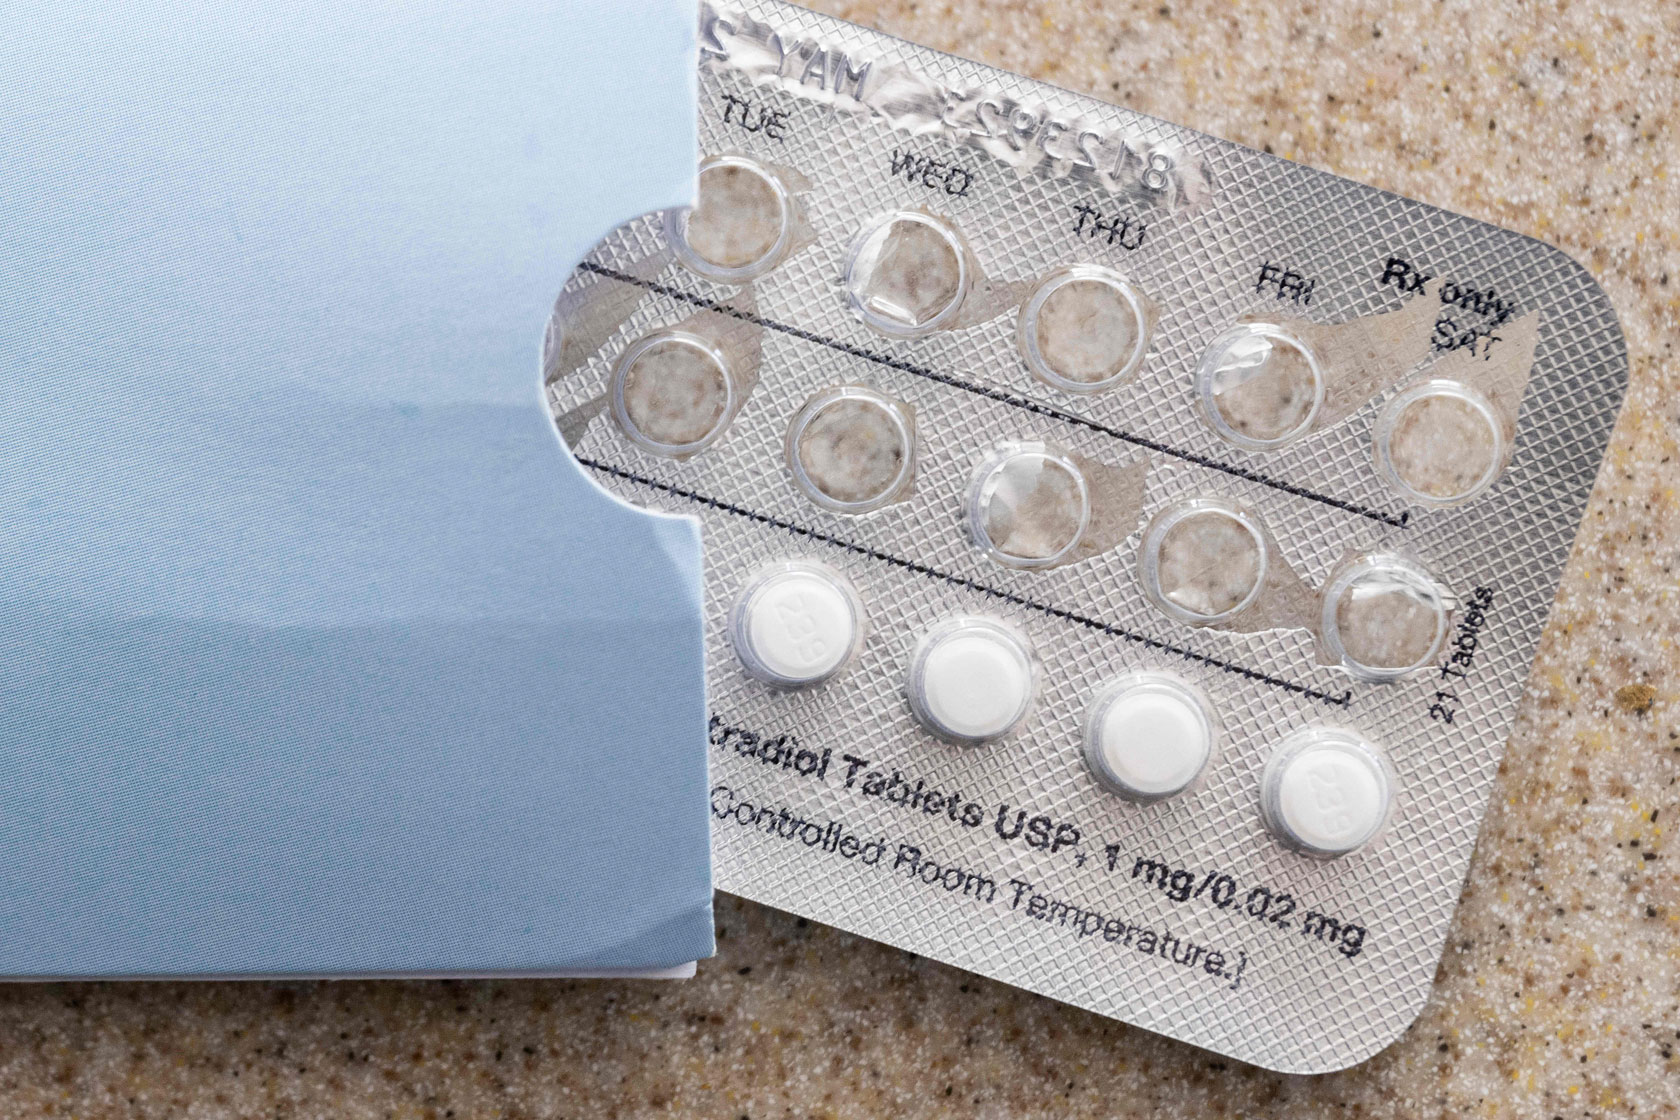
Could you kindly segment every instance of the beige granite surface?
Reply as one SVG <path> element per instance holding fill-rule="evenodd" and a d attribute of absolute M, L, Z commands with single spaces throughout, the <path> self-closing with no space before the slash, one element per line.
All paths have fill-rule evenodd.
<path fill-rule="evenodd" d="M 818 6 L 913 39 L 1039 77 L 1550 240 L 1586 264 L 1609 291 L 1627 335 L 1633 385 L 1532 677 L 1431 1003 L 1403 1040 L 1358 1069 L 1317 1079 L 1274 1075 L 738 900 L 719 897 L 720 954 L 690 983 L 563 982 L 53 985 L 0 988 L 0 1117 L 822 1117 L 958 1116 L 1585 1117 L 1680 1115 L 1680 706 L 1680 496 L 1680 6 L 1672 0 L 1597 0 L 1518 6 L 1491 3 L 1127 2 L 965 3 L 825 2 Z"/>

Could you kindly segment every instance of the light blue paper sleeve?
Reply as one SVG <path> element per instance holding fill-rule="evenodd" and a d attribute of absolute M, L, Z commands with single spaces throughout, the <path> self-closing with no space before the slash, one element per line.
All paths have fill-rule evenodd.
<path fill-rule="evenodd" d="M 577 257 L 621 219 L 688 199 L 694 175 L 693 10 L 688 3 L 389 3 L 24 0 L 0 20 L 0 702 L 0 973 L 11 977 L 551 972 L 672 966 L 711 954 L 699 532 L 693 521 L 632 511 L 590 484 L 560 445 L 541 398 L 538 353 L 549 306 Z"/>

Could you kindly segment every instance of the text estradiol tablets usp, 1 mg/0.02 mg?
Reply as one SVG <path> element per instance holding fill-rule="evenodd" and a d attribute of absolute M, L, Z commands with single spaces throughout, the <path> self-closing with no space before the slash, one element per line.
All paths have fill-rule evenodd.
<path fill-rule="evenodd" d="M 1425 1002 L 1516 703 L 1625 385 L 1622 339 L 1605 297 L 1580 268 L 1544 244 L 1074 94 L 768 0 L 702 6 L 698 205 L 629 222 L 600 243 L 558 294 L 541 367 L 559 430 L 589 473 L 628 500 L 701 516 L 706 531 L 716 877 L 723 888 L 1277 1070 L 1324 1071 L 1355 1063 L 1397 1037 Z"/>

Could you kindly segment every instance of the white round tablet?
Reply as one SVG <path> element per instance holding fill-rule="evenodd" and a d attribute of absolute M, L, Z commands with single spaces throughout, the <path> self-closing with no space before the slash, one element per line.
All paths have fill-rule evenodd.
<path fill-rule="evenodd" d="M 963 617 L 946 621 L 928 632 L 913 655 L 907 687 L 909 702 L 916 717 L 934 734 L 960 744 L 977 744 L 1003 737 L 1022 722 L 1031 706 L 1037 687 L 1037 667 L 1030 646 L 1011 628 L 989 618 Z"/>
<path fill-rule="evenodd" d="M 790 561 L 761 571 L 744 589 L 731 613 L 729 632 L 737 653 L 748 674 L 775 685 L 792 688 L 816 685 L 834 676 L 862 646 L 864 620 L 861 604 L 851 584 L 839 572 L 812 561 Z"/>
<path fill-rule="evenodd" d="M 1268 764 L 1262 782 L 1262 812 L 1268 826 L 1284 843 L 1313 855 L 1331 857 L 1349 854 L 1368 843 L 1387 820 L 1392 802 L 1392 779 L 1379 747 L 1355 733 L 1340 728 L 1316 727 L 1297 732 L 1283 741 Z"/>
<path fill-rule="evenodd" d="M 1085 758 L 1098 782 L 1111 791 L 1134 800 L 1153 801 L 1174 795 L 1188 788 L 1207 767 L 1215 746 L 1216 726 L 1205 697 L 1196 688 L 1170 674 L 1138 671 L 1114 682 L 1099 693 L 1087 716 L 1085 735 Z"/>

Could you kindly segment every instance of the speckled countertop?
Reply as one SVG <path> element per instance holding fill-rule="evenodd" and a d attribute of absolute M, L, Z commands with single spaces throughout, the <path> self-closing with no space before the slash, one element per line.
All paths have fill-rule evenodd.
<path fill-rule="evenodd" d="M 1680 649 L 1680 7 L 1671 0 L 1585 0 L 1528 6 L 1413 1 L 1393 6 L 1303 0 L 898 3 L 820 2 L 818 8 L 1532 234 L 1565 248 L 1607 288 L 1627 334 L 1632 387 L 1537 661 L 1430 1005 L 1404 1039 L 1358 1069 L 1315 1079 L 1275 1075 L 751 904 L 719 897 L 719 955 L 686 984 L 583 982 L 86 985 L 0 986 L 0 1117 L 752 1117 L 1022 1116 L 1579 1117 L 1680 1116 Z"/>

